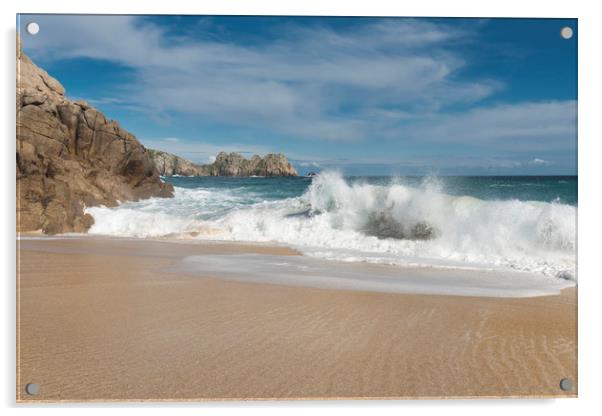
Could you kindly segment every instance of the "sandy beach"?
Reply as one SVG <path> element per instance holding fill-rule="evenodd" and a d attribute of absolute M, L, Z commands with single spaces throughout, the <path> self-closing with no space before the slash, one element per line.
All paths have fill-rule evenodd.
<path fill-rule="evenodd" d="M 205 244 L 89 237 L 74 239 L 25 239 L 18 241 L 17 401 L 268 399 L 339 398 L 410 398 L 520 396 L 533 397 L 577 396 L 576 289 L 564 289 L 560 295 L 520 298 L 426 295 L 368 292 L 241 282 L 170 272 L 170 268 L 187 256 L 249 253 L 299 255 L 289 248 L 235 244 Z M 566 376 L 574 381 L 573 391 L 563 393 L 558 382 Z M 24 390 L 26 383 L 39 383 L 40 394 L 29 397 Z"/>

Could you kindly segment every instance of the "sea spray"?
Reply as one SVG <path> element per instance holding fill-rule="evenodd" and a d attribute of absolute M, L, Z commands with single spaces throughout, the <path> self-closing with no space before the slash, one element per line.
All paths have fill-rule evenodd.
<path fill-rule="evenodd" d="M 442 179 L 430 177 L 410 181 L 403 178 L 374 181 L 369 178 L 348 179 L 334 172 L 325 172 L 306 182 L 299 178 L 289 186 L 301 185 L 297 194 L 279 189 L 267 194 L 265 189 L 282 187 L 280 181 L 268 179 L 251 179 L 259 185 L 238 186 L 239 182 L 228 182 L 221 186 L 188 189 L 177 187 L 175 199 L 156 199 L 123 205 L 112 209 L 97 207 L 87 209 L 96 219 L 90 233 L 142 237 L 167 236 L 171 237 L 283 243 L 291 245 L 309 255 L 330 259 L 378 262 L 402 265 L 461 268 L 510 269 L 539 272 L 551 276 L 573 277 L 575 272 L 576 207 L 554 200 L 549 202 L 512 199 L 496 200 L 463 195 L 450 195 Z"/>

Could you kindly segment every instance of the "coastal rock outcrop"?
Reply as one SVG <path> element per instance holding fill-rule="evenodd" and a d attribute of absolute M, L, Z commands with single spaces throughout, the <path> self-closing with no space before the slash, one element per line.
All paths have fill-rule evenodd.
<path fill-rule="evenodd" d="M 283 154 L 269 154 L 262 158 L 255 154 L 250 160 L 237 153 L 230 153 L 220 152 L 216 158 L 214 163 L 206 166 L 211 176 L 297 176 L 297 172 Z"/>
<path fill-rule="evenodd" d="M 18 75 L 16 101 L 17 123 L 16 165 L 17 193 L 17 231 L 28 231 L 41 230 L 45 233 L 86 232 L 93 223 L 93 218 L 84 212 L 84 207 L 97 205 L 114 206 L 121 202 L 143 199 L 154 196 L 173 197 L 173 187 L 161 181 L 149 152 L 133 135 L 86 103 L 81 101 L 74 102 L 65 97 L 65 90 L 59 82 L 33 63 L 22 51 L 18 39 L 17 52 Z"/>
<path fill-rule="evenodd" d="M 247 159 L 238 153 L 232 153 L 220 152 L 212 164 L 199 165 L 172 154 L 155 150 L 151 150 L 151 154 L 159 172 L 163 175 L 204 176 L 298 176 L 295 169 L 283 154 L 268 154 L 263 158 L 258 155 L 254 155 L 251 159 Z"/>
<path fill-rule="evenodd" d="M 208 174 L 207 170 L 202 166 L 189 161 L 173 154 L 153 149 L 149 149 L 150 154 L 160 175 L 169 176 L 179 175 L 186 176 L 207 176 Z"/>

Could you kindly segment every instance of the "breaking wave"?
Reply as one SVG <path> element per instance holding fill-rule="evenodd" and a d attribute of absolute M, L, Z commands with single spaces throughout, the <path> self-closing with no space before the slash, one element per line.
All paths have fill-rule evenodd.
<path fill-rule="evenodd" d="M 176 188 L 174 199 L 155 198 L 140 202 L 123 204 L 116 208 L 94 207 L 87 210 L 96 220 L 89 233 L 137 237 L 166 237 L 284 243 L 292 246 L 311 256 L 350 261 L 365 261 L 414 266 L 470 268 L 507 268 L 569 278 L 575 276 L 576 220 L 577 207 L 556 202 L 506 200 L 484 200 L 466 196 L 446 195 L 443 185 L 435 178 L 426 178 L 419 186 L 410 186 L 398 180 L 385 185 L 358 182 L 350 183 L 338 173 L 326 172 L 315 177 L 305 192 L 297 197 L 268 201 L 243 189 L 216 190 Z"/>

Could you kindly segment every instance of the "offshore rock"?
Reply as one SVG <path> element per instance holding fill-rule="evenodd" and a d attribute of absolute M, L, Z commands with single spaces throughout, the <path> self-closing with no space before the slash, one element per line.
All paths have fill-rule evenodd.
<path fill-rule="evenodd" d="M 191 162 L 178 156 L 165 152 L 154 150 L 150 150 L 151 154 L 160 174 L 168 176 L 172 175 L 193 176 L 236 176 L 240 177 L 251 176 L 298 176 L 295 169 L 283 154 L 269 154 L 262 158 L 255 154 L 251 159 L 247 159 L 238 153 L 232 153 L 220 152 L 212 164 L 199 165 Z"/>

